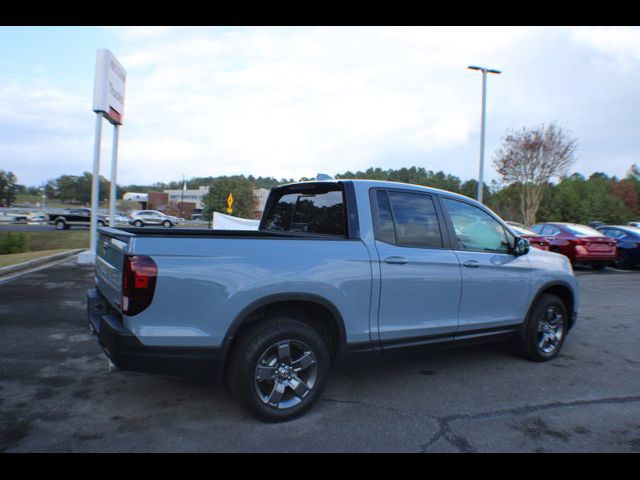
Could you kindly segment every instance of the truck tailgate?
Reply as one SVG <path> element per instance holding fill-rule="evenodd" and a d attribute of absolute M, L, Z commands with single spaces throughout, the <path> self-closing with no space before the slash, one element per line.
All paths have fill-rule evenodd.
<path fill-rule="evenodd" d="M 128 248 L 129 239 L 133 235 L 120 233 L 114 229 L 106 228 L 100 228 L 98 234 L 96 256 L 96 286 L 113 307 L 119 311 L 122 309 L 122 281 L 125 255 Z"/>

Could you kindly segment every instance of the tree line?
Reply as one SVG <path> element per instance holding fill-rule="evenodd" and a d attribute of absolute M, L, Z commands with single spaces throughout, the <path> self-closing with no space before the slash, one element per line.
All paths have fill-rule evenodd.
<path fill-rule="evenodd" d="M 494 152 L 493 164 L 501 179 L 483 185 L 483 202 L 504 219 L 530 225 L 538 221 L 558 221 L 582 223 L 600 221 L 613 224 L 640 220 L 640 167 L 632 164 L 625 177 L 620 179 L 602 172 L 593 173 L 588 178 L 579 173 L 568 173 L 574 162 L 578 146 L 571 134 L 554 123 L 509 132 L 504 136 L 501 146 Z M 201 177 L 149 185 L 117 186 L 117 199 L 127 192 L 145 193 L 173 189 L 197 189 L 202 186 L 209 186 L 209 192 L 204 198 L 203 219 L 210 219 L 214 211 L 226 213 L 228 196 L 231 192 L 234 198 L 233 215 L 250 219 L 257 204 L 253 192 L 257 188 L 269 188 L 294 181 L 293 179 L 236 175 L 235 176 Z M 409 183 L 442 189 L 475 198 L 478 184 L 476 180 L 463 180 L 457 176 L 416 166 L 395 169 L 369 168 L 363 171 L 348 171 L 334 175 L 335 179 L 369 179 Z M 39 188 L 18 185 L 14 173 L 0 170 L 0 204 L 9 205 L 15 200 L 16 193 L 44 192 L 48 198 L 55 198 L 67 203 L 89 203 L 91 192 L 91 173 L 87 172 L 80 176 L 62 175 Z M 100 200 L 107 200 L 109 192 L 109 181 L 100 177 Z M 298 181 L 312 180 L 304 177 Z"/>

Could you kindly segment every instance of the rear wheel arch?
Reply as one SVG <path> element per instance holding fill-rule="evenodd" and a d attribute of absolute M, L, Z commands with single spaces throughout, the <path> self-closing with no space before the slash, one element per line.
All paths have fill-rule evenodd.
<path fill-rule="evenodd" d="M 320 296 L 309 294 L 284 294 L 266 297 L 250 304 L 241 311 L 232 323 L 223 343 L 222 352 L 222 362 L 220 374 L 223 375 L 230 354 L 240 337 L 250 328 L 261 322 L 277 316 L 284 316 L 296 319 L 308 324 L 316 330 L 326 342 L 332 360 L 338 356 L 346 341 L 346 332 L 341 314 L 333 303 Z"/>

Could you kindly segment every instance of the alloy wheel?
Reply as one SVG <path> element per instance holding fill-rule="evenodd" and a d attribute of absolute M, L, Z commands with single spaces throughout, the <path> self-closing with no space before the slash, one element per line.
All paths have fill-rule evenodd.
<path fill-rule="evenodd" d="M 536 344 L 539 351 L 546 355 L 550 355 L 557 349 L 560 344 L 564 334 L 564 322 L 563 313 L 555 306 L 551 306 L 545 310 L 538 323 Z"/>
<path fill-rule="evenodd" d="M 261 356 L 255 370 L 255 389 L 261 401 L 265 404 L 281 410 L 294 407 L 302 402 L 314 389 L 318 376 L 318 369 L 316 356 L 310 348 L 301 341 L 288 339 L 280 341 L 270 346 Z"/>

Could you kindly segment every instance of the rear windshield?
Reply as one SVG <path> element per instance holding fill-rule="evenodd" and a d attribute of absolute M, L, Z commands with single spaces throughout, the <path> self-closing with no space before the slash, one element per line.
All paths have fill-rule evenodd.
<path fill-rule="evenodd" d="M 539 235 L 538 233 L 530 229 L 524 227 L 512 225 L 509 225 L 511 229 L 519 235 Z"/>
<path fill-rule="evenodd" d="M 640 236 L 640 228 L 631 226 L 627 227 L 619 228 L 625 233 L 630 234 L 636 237 Z"/>
<path fill-rule="evenodd" d="M 345 220 L 343 194 L 340 184 L 321 184 L 315 187 L 312 185 L 301 187 L 284 188 L 273 191 L 270 198 L 261 223 L 261 230 L 319 234 L 345 236 Z"/>
<path fill-rule="evenodd" d="M 565 228 L 573 234 L 577 236 L 605 236 L 600 232 L 587 226 L 577 225 L 565 225 Z"/>

